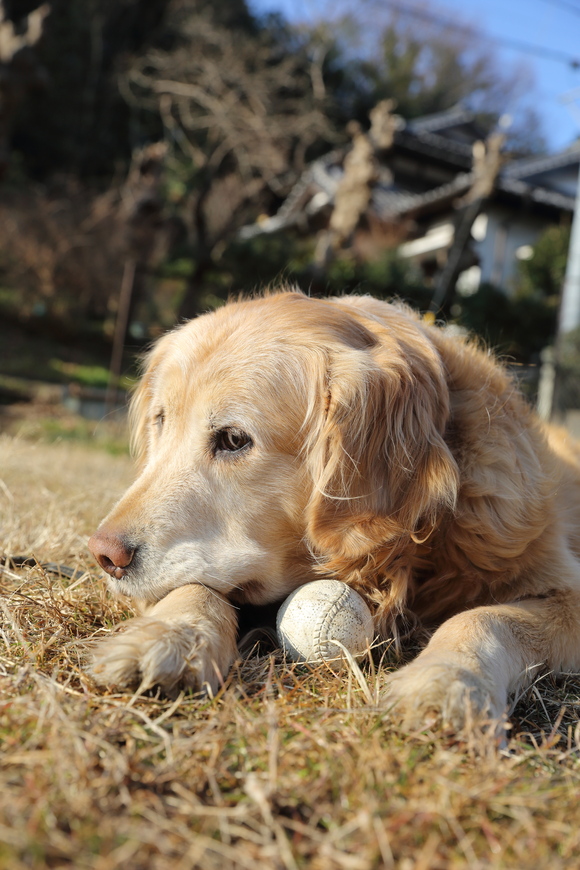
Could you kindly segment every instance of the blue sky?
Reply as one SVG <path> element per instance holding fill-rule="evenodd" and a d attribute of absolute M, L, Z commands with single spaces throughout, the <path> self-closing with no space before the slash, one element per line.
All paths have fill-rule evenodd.
<path fill-rule="evenodd" d="M 543 124 L 543 130 L 549 149 L 553 151 L 564 147 L 580 135 L 580 68 L 574 69 L 566 61 L 541 55 L 553 53 L 580 61 L 580 0 L 441 0 L 435 4 L 427 4 L 421 0 L 409 0 L 405 5 L 422 8 L 458 23 L 467 23 L 482 31 L 495 49 L 500 62 L 513 66 L 523 63 L 530 69 L 532 85 L 527 100 L 533 104 Z M 313 19 L 325 4 L 325 0 L 249 0 L 249 5 L 257 12 L 274 10 L 282 12 L 290 20 Z M 519 51 L 503 42 L 516 40 L 536 48 L 538 53 Z M 561 99 L 575 91 L 577 97 L 566 106 Z M 357 8 L 352 1 L 350 8 Z"/>

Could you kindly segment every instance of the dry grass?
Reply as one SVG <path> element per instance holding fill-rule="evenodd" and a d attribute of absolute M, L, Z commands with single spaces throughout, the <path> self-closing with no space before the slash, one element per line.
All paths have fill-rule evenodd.
<path fill-rule="evenodd" d="M 81 669 L 84 641 L 103 633 L 129 612 L 108 596 L 85 551 L 85 537 L 130 478 L 129 460 L 70 445 L 45 446 L 6 437 L 0 439 L 0 522 L 4 555 L 34 554 L 38 559 L 62 562 L 87 573 L 72 581 L 37 568 L 5 569 L 2 575 L 1 697 L 0 702 L 0 868 L 160 868 L 216 868 L 344 870 L 390 867 L 412 870 L 435 868 L 580 868 L 580 772 L 579 677 L 544 678 L 517 706 L 509 752 L 499 752 L 486 740 L 460 745 L 449 735 L 426 731 L 407 735 L 385 710 L 368 704 L 367 694 L 353 677 L 341 679 L 324 670 L 286 667 L 277 657 L 252 658 L 239 666 L 218 698 L 208 701 L 185 695 L 174 701 L 98 691 Z M 368 668 L 364 677 L 372 697 L 384 678 Z"/>

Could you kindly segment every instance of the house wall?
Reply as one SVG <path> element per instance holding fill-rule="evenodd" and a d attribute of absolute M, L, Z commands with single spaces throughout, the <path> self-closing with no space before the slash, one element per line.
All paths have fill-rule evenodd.
<path fill-rule="evenodd" d="M 534 245 L 538 238 L 548 225 L 546 219 L 524 211 L 514 214 L 513 210 L 492 202 L 487 209 L 476 220 L 472 233 L 471 248 L 479 260 L 479 267 L 473 267 L 459 276 L 458 289 L 466 295 L 473 293 L 481 283 L 491 283 L 512 294 L 515 290 L 518 276 L 518 258 L 515 253 L 522 247 Z M 400 255 L 416 262 L 435 258 L 442 267 L 453 233 L 453 213 L 442 215 L 424 228 L 423 234 L 419 238 L 402 244 L 399 248 Z"/>
<path fill-rule="evenodd" d="M 514 292 L 518 273 L 518 259 L 515 252 L 525 245 L 534 245 L 540 235 L 548 225 L 544 219 L 530 213 L 521 213 L 515 216 L 513 211 L 492 202 L 485 213 L 487 217 L 487 226 L 484 238 L 472 241 L 472 246 L 480 260 L 481 274 L 481 282 L 493 283 L 509 292 Z"/>

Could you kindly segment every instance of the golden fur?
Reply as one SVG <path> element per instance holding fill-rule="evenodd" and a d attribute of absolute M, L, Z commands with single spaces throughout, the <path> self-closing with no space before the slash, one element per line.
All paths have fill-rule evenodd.
<path fill-rule="evenodd" d="M 277 602 L 302 583 L 330 574 L 357 588 L 373 606 L 378 635 L 397 637 L 416 622 L 435 632 L 424 651 L 391 679 L 390 697 L 416 721 L 432 711 L 461 728 L 470 702 L 476 713 L 502 717 L 509 693 L 528 682 L 540 668 L 580 668 L 580 469 L 578 449 L 561 433 L 544 429 L 495 358 L 475 345 L 426 324 L 408 309 L 361 296 L 319 300 L 292 291 L 230 304 L 164 335 L 153 350 L 131 408 L 140 475 L 91 540 L 92 549 L 112 578 L 114 588 L 132 596 L 149 609 L 134 625 L 97 648 L 94 672 L 105 683 L 158 683 L 170 691 L 178 685 L 217 688 L 236 656 L 234 604 Z"/>

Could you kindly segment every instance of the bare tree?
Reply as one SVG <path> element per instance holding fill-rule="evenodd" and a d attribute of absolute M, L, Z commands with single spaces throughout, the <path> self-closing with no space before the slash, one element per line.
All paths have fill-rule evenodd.
<path fill-rule="evenodd" d="M 46 79 L 46 73 L 36 55 L 34 48 L 43 35 L 44 20 L 50 11 L 50 5 L 44 4 L 27 15 L 22 25 L 17 29 L 6 13 L 4 3 L 0 0 L 0 179 L 4 173 L 9 162 L 10 148 L 10 136 L 15 115 L 20 105 L 30 91 L 43 86 Z"/>
<path fill-rule="evenodd" d="M 385 98 L 395 98 L 400 115 L 408 119 L 444 110 L 462 101 L 479 115 L 482 122 L 491 130 L 496 121 L 498 109 L 512 116 L 513 121 L 506 135 L 506 150 L 519 152 L 540 151 L 545 147 L 542 134 L 542 125 L 534 100 L 534 78 L 532 68 L 523 61 L 506 64 L 467 2 L 462 11 L 452 15 L 435 0 L 407 4 L 402 0 L 319 0 L 319 2 L 298 4 L 292 20 L 303 28 L 322 33 L 336 45 L 342 67 L 348 74 L 341 79 L 342 102 L 348 105 L 347 118 L 366 119 L 370 107 Z"/>
<path fill-rule="evenodd" d="M 273 196 L 284 196 L 304 167 L 308 150 L 316 141 L 331 141 L 332 127 L 326 112 L 324 84 L 322 74 L 323 54 L 315 51 L 310 57 L 305 45 L 297 41 L 295 46 L 281 45 L 271 30 L 264 29 L 252 34 L 221 26 L 209 11 L 198 11 L 194 3 L 187 17 L 179 22 L 179 36 L 170 50 L 149 50 L 132 68 L 123 83 L 126 98 L 159 110 L 169 137 L 191 161 L 195 184 L 191 199 L 191 227 L 197 250 L 196 268 L 180 312 L 185 317 L 194 313 L 197 291 L 205 273 L 219 257 L 227 238 L 260 207 L 267 208 Z"/>
<path fill-rule="evenodd" d="M 163 212 L 163 198 L 161 194 L 164 170 L 164 164 L 167 148 L 165 143 L 153 143 L 134 153 L 127 180 L 121 191 L 118 215 L 125 230 L 125 259 L 121 284 L 116 304 L 116 312 L 107 396 L 107 404 L 112 407 L 115 401 L 118 382 L 121 373 L 124 348 L 132 315 L 137 303 L 146 294 L 146 279 L 148 270 L 159 255 L 159 248 L 164 246 L 167 235 Z"/>
<path fill-rule="evenodd" d="M 318 268 L 327 266 L 336 252 L 349 244 L 362 215 L 366 212 L 372 197 L 372 190 L 379 178 L 378 152 L 384 153 L 392 147 L 396 130 L 400 128 L 403 119 L 392 113 L 396 105 L 395 100 L 383 100 L 374 107 L 369 114 L 371 125 L 368 133 L 363 132 L 358 121 L 350 121 L 346 131 L 352 135 L 352 148 L 346 155 L 343 166 L 343 175 L 337 187 L 328 229 L 320 234 L 315 251 L 315 262 Z"/>
<path fill-rule="evenodd" d="M 445 265 L 438 278 L 434 295 L 430 307 L 431 312 L 447 314 L 452 301 L 456 283 L 460 273 L 463 254 L 469 241 L 472 227 L 486 200 L 493 192 L 497 176 L 503 162 L 502 148 L 505 142 L 505 134 L 495 131 L 487 138 L 486 142 L 476 141 L 473 146 L 473 182 L 467 193 L 453 204 L 456 210 L 453 241 L 448 251 Z"/>

